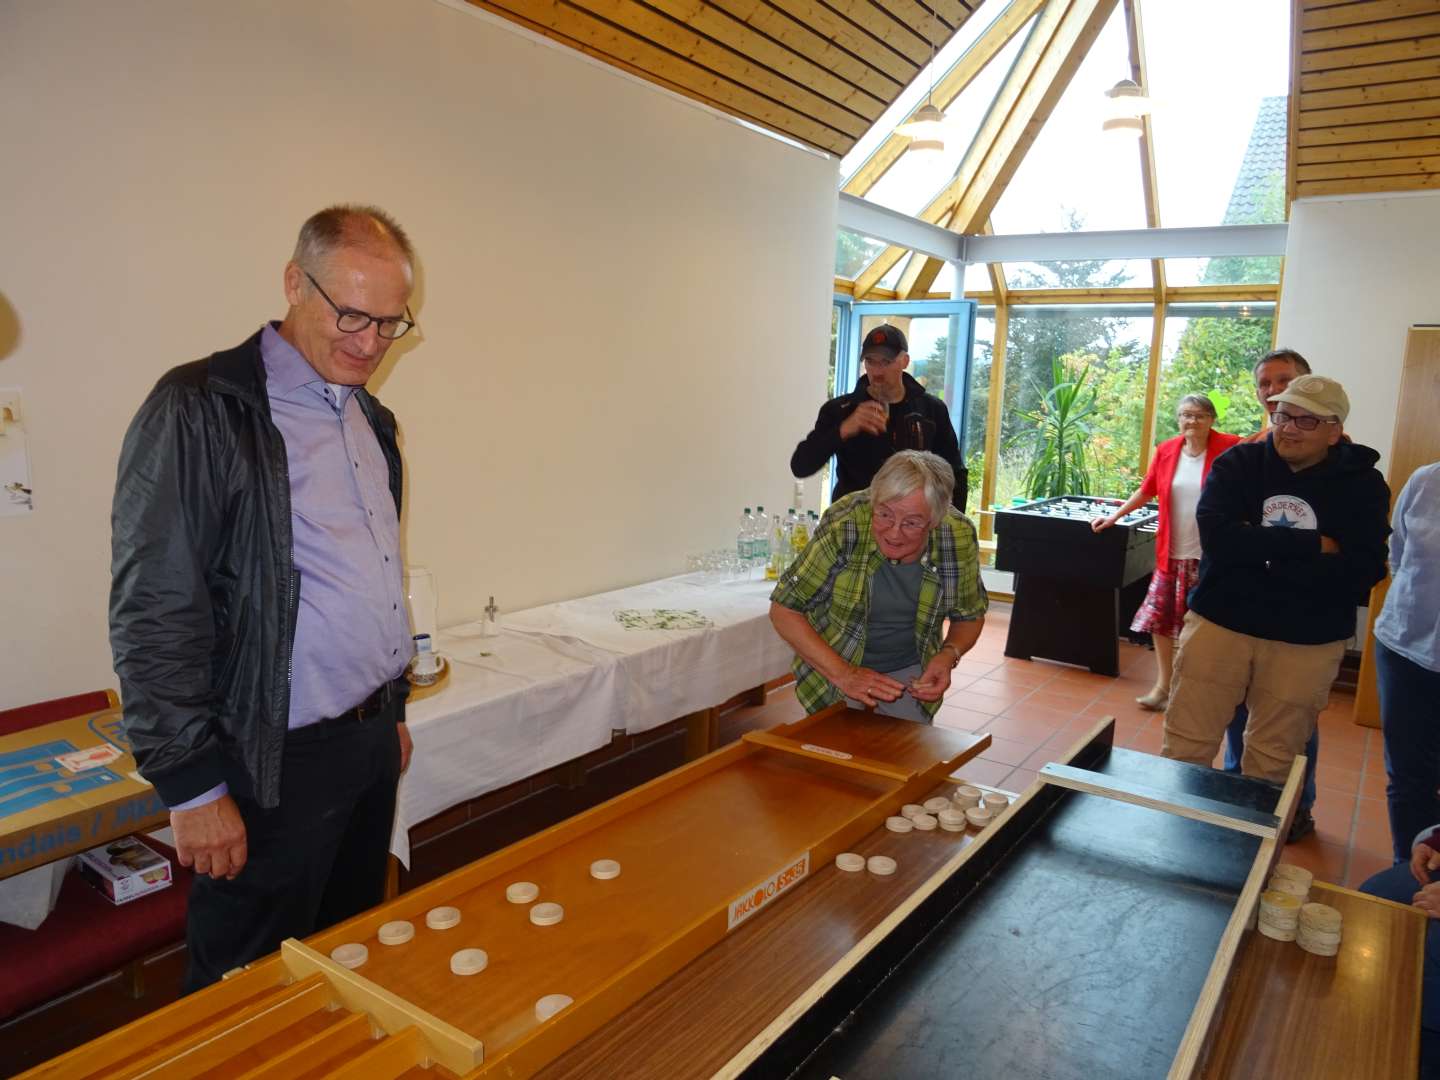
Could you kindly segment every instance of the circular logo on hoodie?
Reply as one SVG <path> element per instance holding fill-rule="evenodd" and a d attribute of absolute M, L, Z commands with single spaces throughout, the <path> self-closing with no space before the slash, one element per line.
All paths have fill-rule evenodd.
<path fill-rule="evenodd" d="M 1290 495 L 1276 495 L 1266 499 L 1263 505 L 1262 522 L 1263 527 L 1276 527 L 1315 530 L 1319 527 L 1317 517 L 1311 505 L 1303 499 Z"/>

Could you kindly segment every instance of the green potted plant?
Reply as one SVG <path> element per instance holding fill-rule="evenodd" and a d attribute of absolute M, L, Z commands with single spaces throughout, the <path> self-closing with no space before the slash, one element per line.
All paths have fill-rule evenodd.
<path fill-rule="evenodd" d="M 1023 483 L 1029 499 L 1040 499 L 1072 494 L 1086 494 L 1091 484 L 1087 447 L 1093 430 L 1089 421 L 1096 411 L 1096 389 L 1087 384 L 1091 369 L 1089 363 L 1069 357 L 1051 359 L 1051 388 L 1043 394 L 1036 409 L 1018 413 L 1032 425 L 1018 435 L 1011 444 L 1029 445 L 1034 452 Z"/>

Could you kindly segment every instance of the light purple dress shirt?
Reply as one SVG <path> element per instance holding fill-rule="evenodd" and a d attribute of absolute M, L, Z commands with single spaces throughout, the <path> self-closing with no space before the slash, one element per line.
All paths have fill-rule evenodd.
<path fill-rule="evenodd" d="M 388 466 L 378 440 L 352 388 L 328 384 L 271 324 L 263 328 L 260 345 L 272 418 L 285 442 L 290 483 L 293 563 L 300 576 L 298 615 L 292 650 L 292 674 L 288 725 L 292 729 L 345 713 L 405 670 L 414 652 L 403 592 L 398 517 L 388 481 Z M 212 802 L 228 792 L 223 784 L 171 810 L 191 809 Z"/>

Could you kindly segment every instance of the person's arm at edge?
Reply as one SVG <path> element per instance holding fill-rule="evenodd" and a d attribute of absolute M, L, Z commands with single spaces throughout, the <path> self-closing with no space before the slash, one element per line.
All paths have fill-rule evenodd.
<path fill-rule="evenodd" d="M 1248 520 L 1248 509 L 1245 503 L 1244 463 L 1239 456 L 1239 450 L 1231 448 L 1217 458 L 1202 489 L 1196 513 L 1202 548 L 1207 558 L 1218 564 L 1243 565 L 1260 565 L 1277 560 L 1310 559 L 1321 552 L 1320 534 L 1313 530 L 1266 528 Z"/>
<path fill-rule="evenodd" d="M 834 399 L 823 404 L 818 413 L 815 427 L 795 448 L 790 462 L 791 474 L 797 478 L 806 478 L 818 472 L 840 448 L 843 442 L 840 432 L 841 416 L 840 399 Z"/>
<path fill-rule="evenodd" d="M 954 485 L 951 502 L 957 511 L 964 515 L 968 498 L 968 471 L 964 463 L 958 442 L 958 438 L 942 405 L 942 414 L 937 421 L 936 453 L 950 465 L 954 473 Z"/>
<path fill-rule="evenodd" d="M 234 877 L 246 859 L 244 826 L 223 782 L 220 746 L 212 727 L 211 653 L 214 631 L 206 569 L 209 547 L 221 529 L 221 498 L 215 489 L 205 437 L 193 437 L 204 426 L 195 392 L 173 382 L 157 388 L 141 406 L 121 445 L 112 518 L 112 586 L 110 600 L 110 638 L 122 692 L 124 726 L 140 770 L 172 812 L 179 862 L 202 873 Z"/>

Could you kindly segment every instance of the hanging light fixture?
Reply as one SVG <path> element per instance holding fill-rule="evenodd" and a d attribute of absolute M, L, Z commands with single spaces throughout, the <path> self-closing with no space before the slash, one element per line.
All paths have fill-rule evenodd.
<path fill-rule="evenodd" d="M 915 111 L 907 122 L 896 127 L 896 133 L 912 138 L 906 152 L 935 152 L 944 151 L 946 115 L 933 103 L 935 48 L 935 14 L 933 8 L 926 8 L 930 15 L 929 24 L 930 61 L 928 65 L 930 82 L 925 104 Z"/>
<path fill-rule="evenodd" d="M 1105 93 L 1106 99 L 1105 118 L 1102 124 L 1103 130 L 1124 133 L 1139 137 L 1144 131 L 1143 117 L 1152 112 L 1152 102 L 1141 87 L 1130 79 L 1123 79 Z"/>

